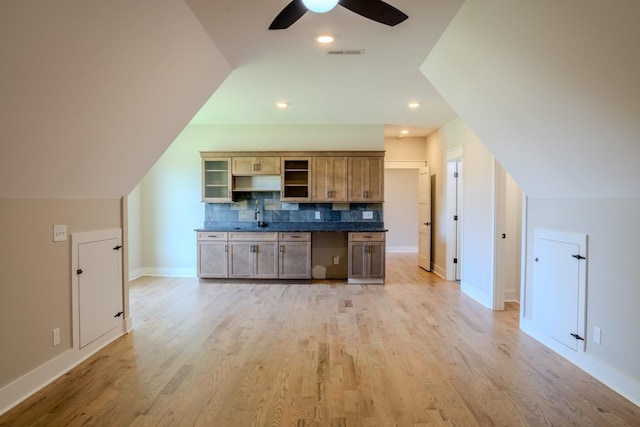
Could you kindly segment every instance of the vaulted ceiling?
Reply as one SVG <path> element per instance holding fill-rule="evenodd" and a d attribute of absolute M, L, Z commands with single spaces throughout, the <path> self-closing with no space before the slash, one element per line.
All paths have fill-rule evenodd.
<path fill-rule="evenodd" d="M 323 15 L 307 13 L 289 29 L 273 32 L 266 28 L 288 0 L 155 0 L 92 2 L 73 0 L 64 3 L 0 1 L 0 197 L 63 198 L 111 198 L 127 194 L 190 121 L 201 125 L 244 124 L 302 125 L 364 124 L 405 126 L 433 130 L 459 114 L 529 195 L 537 197 L 639 197 L 640 168 L 636 168 L 640 143 L 640 52 L 635 46 L 640 39 L 640 3 L 634 0 L 620 0 L 607 9 L 600 0 L 568 0 L 561 2 L 494 0 L 395 0 L 389 2 L 409 15 L 409 19 L 396 27 L 385 27 L 340 8 Z M 331 32 L 336 38 L 332 49 L 364 49 L 364 56 L 330 55 L 312 39 L 320 32 Z M 277 100 L 291 103 L 285 111 L 274 108 Z M 409 100 L 422 103 L 418 111 L 406 108 Z"/>

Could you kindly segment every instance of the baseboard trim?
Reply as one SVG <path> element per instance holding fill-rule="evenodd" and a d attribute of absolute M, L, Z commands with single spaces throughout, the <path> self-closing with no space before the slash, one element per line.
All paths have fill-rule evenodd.
<path fill-rule="evenodd" d="M 197 269 L 185 268 L 165 268 L 145 267 L 140 269 L 141 273 L 141 276 L 168 277 L 197 277 Z"/>
<path fill-rule="evenodd" d="M 389 253 L 415 253 L 419 252 L 417 247 L 409 246 L 406 247 L 402 246 L 387 246 L 386 248 L 386 252 Z"/>
<path fill-rule="evenodd" d="M 436 264 L 432 263 L 431 264 L 431 271 L 439 277 L 445 280 L 446 280 L 446 270 L 442 267 Z"/>
<path fill-rule="evenodd" d="M 19 378 L 1 388 L 0 389 L 0 415 L 6 412 L 49 384 L 56 380 L 106 346 L 115 340 L 126 334 L 126 320 L 121 328 L 118 328 L 79 350 L 75 349 L 70 349 L 59 355 Z"/>
<path fill-rule="evenodd" d="M 585 352 L 574 352 L 564 346 L 556 341 L 535 329 L 530 321 L 521 318 L 520 323 L 520 329 L 525 333 L 535 339 L 596 379 L 637 406 L 640 406 L 640 382 L 595 359 Z"/>

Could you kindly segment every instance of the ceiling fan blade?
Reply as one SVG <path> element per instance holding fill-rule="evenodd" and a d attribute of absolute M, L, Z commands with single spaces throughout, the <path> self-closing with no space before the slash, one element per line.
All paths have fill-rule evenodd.
<path fill-rule="evenodd" d="M 294 23 L 304 15 L 307 11 L 307 9 L 304 5 L 301 0 L 294 0 L 286 6 L 276 17 L 270 25 L 269 30 L 273 30 L 286 29 Z"/>
<path fill-rule="evenodd" d="M 394 26 L 402 22 L 408 18 L 408 16 L 399 10 L 381 0 L 339 0 L 339 4 L 355 13 L 367 18 L 386 25 Z"/>

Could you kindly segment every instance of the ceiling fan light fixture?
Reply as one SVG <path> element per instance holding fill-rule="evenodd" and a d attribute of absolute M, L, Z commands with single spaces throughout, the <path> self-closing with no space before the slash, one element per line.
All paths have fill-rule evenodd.
<path fill-rule="evenodd" d="M 302 2 L 307 9 L 313 12 L 318 13 L 325 13 L 331 10 L 338 4 L 338 0 L 302 0 Z"/>

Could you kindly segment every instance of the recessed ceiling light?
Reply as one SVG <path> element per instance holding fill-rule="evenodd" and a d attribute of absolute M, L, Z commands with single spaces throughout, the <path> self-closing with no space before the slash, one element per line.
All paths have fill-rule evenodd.
<path fill-rule="evenodd" d="M 316 37 L 316 40 L 317 42 L 325 44 L 330 43 L 334 41 L 334 37 L 331 35 L 326 34 L 324 35 L 320 35 Z"/>
<path fill-rule="evenodd" d="M 282 109 L 286 109 L 290 104 L 287 102 L 279 102 L 276 104 L 278 108 Z"/>
<path fill-rule="evenodd" d="M 400 133 L 404 135 L 408 134 L 409 132 L 408 130 L 404 129 L 403 131 L 402 129 Z"/>
<path fill-rule="evenodd" d="M 409 108 L 415 109 L 419 107 L 421 104 L 417 102 L 411 102 L 408 104 Z"/>

